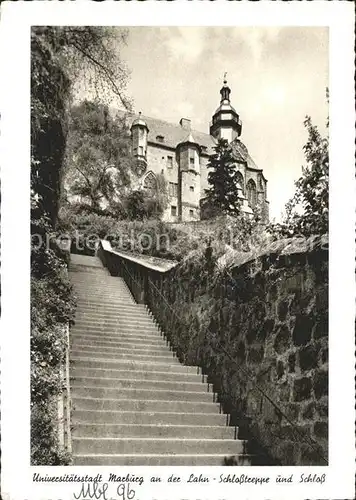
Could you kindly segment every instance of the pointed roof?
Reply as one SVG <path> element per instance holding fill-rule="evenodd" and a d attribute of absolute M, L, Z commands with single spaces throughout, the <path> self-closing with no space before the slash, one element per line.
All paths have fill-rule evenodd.
<path fill-rule="evenodd" d="M 142 119 L 141 112 L 139 112 L 139 114 L 137 118 L 132 122 L 131 127 L 131 128 L 135 126 L 142 126 L 147 128 L 148 129 L 147 123 Z"/>
<path fill-rule="evenodd" d="M 189 144 L 193 144 L 198 146 L 199 148 L 199 142 L 197 142 L 193 136 L 193 134 L 191 130 L 187 136 L 186 136 L 184 140 L 179 143 L 178 145 Z"/>

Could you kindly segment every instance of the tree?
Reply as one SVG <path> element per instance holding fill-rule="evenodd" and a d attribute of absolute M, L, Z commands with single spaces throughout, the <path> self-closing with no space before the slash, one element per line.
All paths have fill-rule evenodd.
<path fill-rule="evenodd" d="M 87 200 L 92 210 L 97 212 L 104 206 L 109 208 L 117 201 L 119 194 L 123 195 L 130 185 L 130 175 L 132 170 L 133 162 L 130 150 L 131 144 L 130 137 L 123 117 L 118 116 L 112 117 L 107 106 L 92 102 L 85 101 L 71 109 L 69 131 L 67 147 L 67 165 L 65 179 L 68 195 L 77 195 L 82 199 Z"/>
<path fill-rule="evenodd" d="M 167 184 L 162 174 L 156 175 L 156 189 L 152 192 L 144 189 L 142 190 L 135 190 L 122 199 L 122 205 L 124 208 L 126 217 L 131 220 L 160 219 L 167 205 L 168 200 L 167 191 Z"/>
<path fill-rule="evenodd" d="M 49 248 L 45 243 L 36 248 L 34 244 L 31 250 L 31 344 L 31 461 L 33 465 L 67 465 L 70 458 L 58 448 L 58 427 L 57 398 L 64 388 L 59 375 L 60 365 L 64 358 L 67 344 L 65 329 L 73 317 L 74 311 L 73 295 L 66 270 L 65 255 L 52 237 L 57 220 L 63 173 L 64 157 L 68 130 L 67 111 L 75 84 L 84 73 L 90 77 L 94 89 L 103 93 L 105 89 L 118 97 L 124 106 L 128 104 L 124 94 L 124 86 L 127 72 L 120 62 L 114 42 L 120 41 L 113 29 L 97 27 L 34 27 L 31 32 L 31 234 L 40 236 L 43 242 L 50 241 Z"/>
<path fill-rule="evenodd" d="M 31 31 L 31 182 L 32 192 L 43 212 L 48 214 L 53 225 L 56 222 L 63 177 L 63 163 L 67 132 L 68 107 L 75 85 L 83 81 L 83 77 L 88 80 L 93 91 L 102 96 L 116 95 L 124 108 L 129 108 L 130 104 L 125 95 L 125 87 L 128 73 L 120 58 L 118 49 L 125 38 L 125 32 L 114 28 L 85 27 L 34 27 Z"/>
<path fill-rule="evenodd" d="M 329 209 L 328 202 L 329 178 L 329 144 L 328 137 L 322 137 L 318 129 L 312 122 L 311 118 L 306 116 L 304 123 L 308 133 L 308 139 L 303 148 L 306 161 L 306 165 L 302 167 L 302 176 L 295 182 L 296 190 L 294 196 L 287 203 L 285 209 L 285 215 L 282 223 L 271 226 L 270 230 L 278 233 L 282 236 L 293 236 L 297 235 L 308 236 L 315 234 L 326 234 L 328 231 Z"/>
<path fill-rule="evenodd" d="M 241 213 L 238 195 L 238 171 L 236 170 L 235 161 L 232 154 L 232 149 L 227 140 L 221 138 L 214 148 L 215 152 L 210 157 L 207 167 L 213 170 L 208 173 L 208 182 L 210 186 L 206 191 L 205 204 L 210 205 L 219 212 L 236 216 Z"/>

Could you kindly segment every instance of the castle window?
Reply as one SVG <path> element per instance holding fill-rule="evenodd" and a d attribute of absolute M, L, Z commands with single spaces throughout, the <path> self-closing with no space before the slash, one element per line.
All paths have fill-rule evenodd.
<path fill-rule="evenodd" d="M 190 157 L 190 166 L 194 168 L 195 162 L 195 161 L 194 157 Z"/>
<path fill-rule="evenodd" d="M 157 135 L 156 138 L 157 141 L 160 142 L 164 142 L 164 136 L 160 135 Z"/>
<path fill-rule="evenodd" d="M 150 196 L 154 196 L 154 195 L 157 191 L 157 180 L 153 172 L 149 172 L 146 176 L 144 180 L 143 186 L 144 188 Z"/>
<path fill-rule="evenodd" d="M 256 206 L 257 197 L 256 196 L 256 186 L 255 182 L 251 179 L 250 179 L 247 184 L 246 189 L 248 202 L 251 208 L 254 209 Z"/>
<path fill-rule="evenodd" d="M 242 189 L 242 193 L 245 194 L 244 183 L 244 179 L 242 173 L 238 171 L 236 174 L 237 181 L 240 186 Z"/>
<path fill-rule="evenodd" d="M 194 192 L 194 186 L 190 186 L 189 188 L 191 192 Z"/>
<path fill-rule="evenodd" d="M 173 168 L 173 157 L 171 156 L 167 156 L 167 168 Z"/>
<path fill-rule="evenodd" d="M 177 214 L 177 207 L 172 205 L 171 208 L 171 216 L 176 216 Z"/>
<path fill-rule="evenodd" d="M 190 217 L 193 218 L 194 216 L 194 210 L 192 209 L 190 209 L 189 212 Z"/>
<path fill-rule="evenodd" d="M 178 193 L 178 184 L 176 183 L 171 183 L 170 181 L 169 186 L 169 192 L 170 196 L 177 197 Z"/>

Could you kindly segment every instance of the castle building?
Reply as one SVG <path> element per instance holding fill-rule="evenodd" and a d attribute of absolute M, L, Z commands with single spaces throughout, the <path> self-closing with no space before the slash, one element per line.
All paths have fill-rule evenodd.
<path fill-rule="evenodd" d="M 220 104 L 213 115 L 208 134 L 193 130 L 189 119 L 183 117 L 177 125 L 138 114 L 140 115 L 127 115 L 128 124 L 131 130 L 132 145 L 139 187 L 154 192 L 158 187 L 158 176 L 163 175 L 168 188 L 169 202 L 162 219 L 170 222 L 193 221 L 200 220 L 203 214 L 205 191 L 208 187 L 208 169 L 207 164 L 217 142 L 221 138 L 227 139 L 231 145 L 238 172 L 241 209 L 247 214 L 251 214 L 258 209 L 264 222 L 268 222 L 269 214 L 267 196 L 267 181 L 261 168 L 257 167 L 240 138 L 242 130 L 242 123 L 238 114 L 230 102 L 230 89 L 225 78 L 220 92 L 221 96 Z"/>

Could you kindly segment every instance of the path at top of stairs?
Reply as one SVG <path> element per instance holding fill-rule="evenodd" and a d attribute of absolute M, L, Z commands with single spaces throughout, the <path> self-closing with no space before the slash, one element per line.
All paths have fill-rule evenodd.
<path fill-rule="evenodd" d="M 171 350 L 152 316 L 145 306 L 136 303 L 122 278 L 112 277 L 98 258 L 72 254 L 69 269 L 70 278 L 77 298 L 77 307 L 75 323 L 70 332 L 70 370 L 73 432 L 72 441 L 74 465 L 224 465 L 224 459 L 234 457 L 239 465 L 250 465 L 250 458 L 245 452 L 245 442 L 235 438 L 235 428 L 227 426 L 228 416 L 220 413 L 220 409 L 197 367 L 183 366 Z"/>

